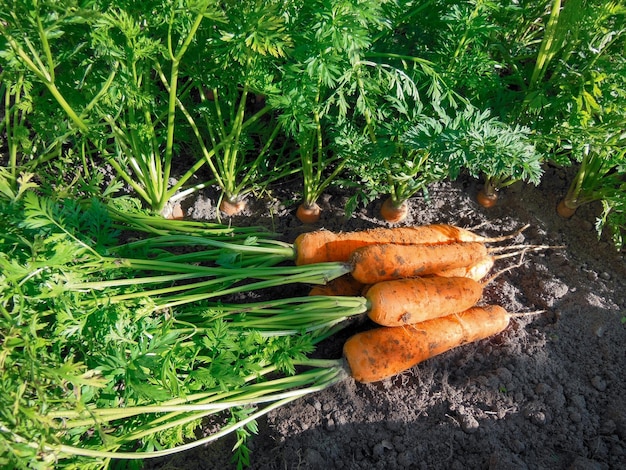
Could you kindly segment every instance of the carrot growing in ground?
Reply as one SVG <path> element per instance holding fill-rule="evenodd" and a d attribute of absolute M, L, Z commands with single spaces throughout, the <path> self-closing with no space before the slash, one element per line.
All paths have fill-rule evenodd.
<path fill-rule="evenodd" d="M 380 214 L 383 219 L 387 222 L 392 223 L 396 223 L 400 222 L 406 218 L 409 212 L 408 202 L 405 199 L 396 205 L 392 197 L 388 197 L 383 203 L 380 210 Z"/>
<path fill-rule="evenodd" d="M 408 245 L 431 244 L 444 244 L 456 242 L 466 242 L 493 243 L 513 238 L 529 226 L 527 225 L 511 234 L 498 237 L 484 237 L 465 229 L 450 225 L 440 224 L 427 225 L 410 227 L 380 228 L 354 232 L 335 233 L 325 230 L 304 233 L 298 236 L 294 243 L 297 265 L 336 261 L 348 261 L 353 252 L 359 248 L 371 245 L 388 244 Z"/>
<path fill-rule="evenodd" d="M 484 307 L 472 307 L 464 312 L 426 321 L 415 325 L 396 327 L 382 327 L 354 335 L 344 345 L 343 353 L 352 377 L 359 382 L 373 382 L 386 379 L 412 367 L 423 361 L 459 346 L 492 336 L 505 330 L 509 323 L 510 315 L 500 306 L 493 305 Z"/>

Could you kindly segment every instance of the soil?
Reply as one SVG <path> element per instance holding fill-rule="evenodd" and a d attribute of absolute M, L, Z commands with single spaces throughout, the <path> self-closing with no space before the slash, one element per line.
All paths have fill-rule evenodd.
<path fill-rule="evenodd" d="M 542 315 L 515 317 L 506 332 L 478 343 L 465 345 L 429 360 L 392 379 L 372 384 L 360 384 L 350 379 L 275 410 L 259 421 L 259 433 L 250 439 L 251 469 L 492 469 L 626 469 L 626 265 L 623 252 L 618 252 L 606 235 L 598 239 L 594 226 L 601 206 L 593 204 L 581 207 L 569 220 L 558 216 L 555 209 L 572 176 L 571 170 L 550 167 L 538 187 L 518 184 L 500 192 L 497 205 L 487 210 L 474 201 L 480 186 L 469 177 L 432 186 L 429 201 L 420 196 L 410 200 L 410 213 L 403 225 L 450 223 L 493 236 L 516 230 L 527 223 L 531 226 L 515 239 L 516 243 L 561 245 L 565 248 L 525 254 L 523 265 L 498 277 L 485 291 L 483 302 L 500 304 L 510 312 L 546 311 Z M 385 225 L 378 217 L 381 202 L 372 203 L 346 219 L 342 209 L 347 195 L 333 189 L 320 202 L 323 210 L 320 222 L 306 227 L 294 218 L 298 192 L 288 183 L 250 201 L 242 218 L 225 219 L 235 224 L 263 225 L 281 234 L 285 240 L 292 241 L 300 232 L 320 228 L 348 231 Z M 234 438 L 228 436 L 209 445 L 165 459 L 147 461 L 146 469 L 229 469 Z M 214 221 L 216 195 L 208 191 L 182 202 L 186 217 Z M 318 357 L 339 358 L 344 340 L 356 331 L 371 327 L 367 320 L 357 321 L 319 346 Z"/>

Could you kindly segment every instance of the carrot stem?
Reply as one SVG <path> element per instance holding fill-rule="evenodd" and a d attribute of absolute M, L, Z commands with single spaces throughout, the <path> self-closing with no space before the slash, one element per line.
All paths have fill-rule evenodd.
<path fill-rule="evenodd" d="M 366 299 L 361 297 L 327 296 L 308 296 L 273 300 L 253 303 L 204 305 L 200 308 L 189 310 L 176 316 L 178 321 L 193 324 L 193 328 L 179 330 L 184 333 L 211 328 L 210 324 L 219 318 L 226 321 L 232 326 L 240 329 L 259 331 L 263 334 L 282 335 L 306 332 L 318 332 L 325 328 L 332 327 L 350 318 L 364 314 L 368 308 L 368 303 Z"/>

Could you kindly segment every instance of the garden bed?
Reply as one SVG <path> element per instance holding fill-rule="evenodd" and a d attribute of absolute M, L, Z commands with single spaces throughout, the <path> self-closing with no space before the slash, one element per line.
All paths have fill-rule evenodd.
<path fill-rule="evenodd" d="M 541 2 L 434 2 L 355 0 L 232 2 L 197 1 L 99 2 L 30 0 L 4 3 L 0 13 L 0 217 L 4 230 L 0 255 L 0 370 L 0 466 L 117 467 L 119 458 L 146 460 L 147 468 L 231 468 L 232 447 L 243 465 L 251 448 L 251 469 L 318 468 L 626 468 L 626 417 L 623 409 L 626 321 L 624 235 L 626 224 L 626 70 L 623 2 L 545 0 Z M 396 225 L 453 224 L 490 237 L 513 233 L 514 246 L 542 245 L 485 285 L 482 302 L 501 305 L 515 315 L 505 332 L 434 357 L 396 377 L 365 386 L 346 378 L 341 348 L 353 333 L 371 328 L 371 299 L 361 292 L 356 314 L 335 298 L 305 297 L 310 284 L 322 284 L 349 271 L 357 278 L 356 263 L 302 264 L 297 235 L 320 228 L 343 232 L 382 226 L 381 206 Z M 174 218 L 229 224 L 177 223 Z M 520 260 L 499 258 L 497 270 Z M 426 275 L 421 266 L 400 276 Z"/>
<path fill-rule="evenodd" d="M 524 265 L 499 277 L 486 291 L 485 300 L 499 303 L 512 312 L 546 310 L 541 316 L 516 318 L 502 335 L 462 347 L 432 359 L 395 378 L 366 386 L 348 379 L 324 391 L 296 401 L 273 412 L 261 420 L 259 434 L 250 440 L 252 469 L 387 469 L 400 468 L 449 469 L 478 468 L 501 469 L 597 469 L 622 468 L 626 462 L 626 414 L 622 400 L 626 394 L 624 345 L 626 341 L 626 266 L 623 252 L 617 252 L 609 239 L 598 239 L 593 225 L 601 207 L 592 204 L 582 208 L 568 221 L 557 216 L 555 206 L 568 186 L 568 170 L 550 167 L 539 186 L 516 185 L 502 192 L 498 206 L 487 210 L 475 204 L 476 181 L 468 178 L 433 185 L 429 201 L 413 197 L 407 224 L 451 223 L 466 227 L 477 227 L 480 234 L 495 235 L 531 224 L 523 234 L 524 243 L 562 245 L 566 248 L 526 254 Z M 378 215 L 380 202 L 371 204 L 346 221 L 342 214 L 343 195 L 333 190 L 327 193 L 320 223 L 305 227 L 294 218 L 295 205 L 286 204 L 293 195 L 288 188 L 277 188 L 274 196 L 249 203 L 246 218 L 232 222 L 265 225 L 291 241 L 303 231 L 322 227 L 336 231 L 356 230 L 381 225 Z M 207 446 L 166 459 L 146 461 L 146 469 L 235 468 L 230 462 L 233 439 L 228 437 Z M 317 357 L 339 358 L 344 340 L 356 331 L 372 327 L 367 321 L 358 321 L 318 347 Z M 185 214 L 199 219 L 216 217 L 210 191 L 183 202 Z"/>

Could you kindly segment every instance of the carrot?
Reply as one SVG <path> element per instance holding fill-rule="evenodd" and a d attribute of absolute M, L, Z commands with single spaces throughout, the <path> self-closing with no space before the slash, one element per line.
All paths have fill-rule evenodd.
<path fill-rule="evenodd" d="M 385 244 L 414 245 L 423 244 L 444 244 L 456 242 L 473 242 L 490 243 L 511 239 L 527 227 L 527 226 L 513 233 L 499 237 L 484 237 L 467 230 L 450 225 L 438 224 L 411 227 L 379 228 L 354 232 L 335 233 L 327 230 L 320 230 L 301 234 L 295 239 L 294 246 L 296 254 L 295 264 L 299 265 L 337 261 L 346 262 L 356 249 L 370 245 Z"/>
<path fill-rule="evenodd" d="M 537 245 L 511 245 L 513 246 L 490 248 L 489 253 L 494 252 L 515 249 L 519 251 L 505 253 L 498 255 L 488 255 L 474 263 L 470 265 L 458 268 L 445 269 L 434 273 L 434 275 L 444 277 L 468 277 L 477 281 L 481 280 L 488 275 L 497 260 L 507 258 L 518 255 L 522 255 L 518 264 L 513 267 L 518 267 L 522 264 L 522 260 L 525 253 L 533 251 L 538 251 L 546 249 L 564 248 L 561 246 Z M 507 268 L 505 271 L 511 268 Z"/>
<path fill-rule="evenodd" d="M 487 208 L 491 208 L 495 206 L 498 200 L 498 194 L 494 192 L 489 193 L 483 188 L 478 192 L 476 197 L 477 201 L 482 207 Z"/>
<path fill-rule="evenodd" d="M 317 286 L 313 287 L 309 293 L 310 296 L 316 295 L 321 296 L 321 295 L 328 296 L 352 296 L 360 294 L 365 286 L 361 283 L 357 281 L 348 273 L 348 274 L 339 277 L 332 280 L 325 285 Z"/>
<path fill-rule="evenodd" d="M 405 200 L 398 206 L 394 205 L 393 201 L 391 197 L 388 197 L 384 202 L 381 207 L 380 212 L 381 217 L 387 222 L 392 223 L 397 223 L 407 218 L 409 211 L 408 204 Z"/>
<path fill-rule="evenodd" d="M 307 224 L 311 224 L 315 223 L 319 221 L 321 217 L 321 209 L 317 203 L 312 204 L 314 205 L 308 205 L 303 203 L 298 206 L 296 213 L 296 217 L 303 223 Z"/>
<path fill-rule="evenodd" d="M 370 382 L 379 381 L 395 375 L 416 365 L 425 360 L 464 344 L 480 340 L 501 332 L 508 326 L 510 317 L 502 307 L 493 305 L 484 307 L 473 307 L 461 313 L 426 321 L 415 325 L 399 327 L 382 327 L 353 335 L 344 345 L 343 352 L 352 377 L 359 382 Z"/>
<path fill-rule="evenodd" d="M 231 201 L 224 197 L 223 197 L 219 205 L 220 211 L 229 216 L 239 215 L 244 210 L 246 206 L 246 200 Z"/>
<path fill-rule="evenodd" d="M 486 277 L 493 267 L 495 263 L 496 257 L 488 255 L 487 256 L 467 266 L 455 268 L 444 269 L 433 274 L 442 277 L 464 277 L 479 281 L 485 277 Z"/>
<path fill-rule="evenodd" d="M 425 277 L 421 278 L 404 279 L 382 282 L 372 285 L 364 296 L 367 300 L 368 314 L 369 318 L 376 323 L 383 326 L 398 326 L 417 323 L 423 321 L 463 311 L 475 305 L 482 296 L 483 286 L 478 282 L 466 277 Z"/>
<path fill-rule="evenodd" d="M 349 261 L 352 266 L 352 276 L 358 281 L 364 284 L 374 284 L 382 281 L 420 276 L 439 272 L 443 270 L 467 266 L 476 262 L 488 255 L 487 249 L 484 244 L 475 242 L 428 245 L 406 245 L 390 244 L 365 246 L 354 251 Z"/>

